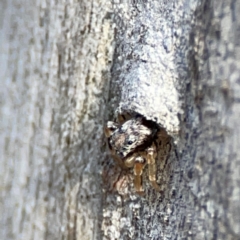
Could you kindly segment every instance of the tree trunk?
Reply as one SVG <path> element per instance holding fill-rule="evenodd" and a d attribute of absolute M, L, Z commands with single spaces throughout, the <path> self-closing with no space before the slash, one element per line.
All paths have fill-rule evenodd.
<path fill-rule="evenodd" d="M 131 173 L 122 173 L 116 174 L 112 167 L 106 167 L 105 178 L 114 182 L 113 193 L 104 198 L 103 204 L 104 208 L 103 231 L 107 239 L 240 239 L 240 209 L 239 200 L 240 196 L 239 185 L 240 176 L 239 125 L 240 108 L 238 107 L 239 64 L 239 32 L 240 20 L 237 13 L 240 6 L 239 1 L 186 1 L 144 1 L 133 4 L 127 4 L 119 6 L 115 18 L 118 27 L 116 35 L 116 46 L 111 79 L 111 105 L 117 113 L 133 116 L 140 114 L 149 120 L 153 121 L 166 130 L 172 141 L 171 151 L 168 155 L 169 142 L 160 139 L 163 148 L 159 149 L 158 160 L 158 182 L 161 187 L 161 191 L 157 192 L 149 185 L 146 172 L 143 177 L 145 188 L 145 193 L 144 197 L 135 195 L 133 187 L 128 188 L 132 181 Z"/>
<path fill-rule="evenodd" d="M 100 168 L 103 154 L 101 148 L 103 119 L 105 111 L 105 95 L 108 91 L 108 78 L 112 56 L 112 50 L 113 33 L 110 20 L 106 16 L 111 6 L 109 1 L 58 1 L 8 0 L 1 3 L 0 11 L 1 21 L 1 104 L 1 150 L 0 187 L 1 191 L 0 210 L 0 239 L 58 239 L 99 239 L 100 234 L 101 204 L 101 173 Z"/>
<path fill-rule="evenodd" d="M 0 156 L 1 165 L 0 172 L 0 239 L 160 239 L 240 239 L 240 185 L 240 167 L 239 88 L 240 53 L 239 48 L 240 19 L 238 15 L 240 8 L 240 1 L 206 0 L 152 1 L 87 1 L 30 1 L 17 0 L 1 2 L 0 62 L 2 82 L 0 108 L 1 119 Z M 159 136 L 157 167 L 157 181 L 162 190 L 158 192 L 149 185 L 146 166 L 143 176 L 144 196 L 135 194 L 132 169 L 126 171 L 117 166 L 109 155 L 103 134 L 103 128 L 107 120 L 113 120 L 119 114 L 126 114 L 131 117 L 140 114 L 166 131 L 167 135 Z"/>

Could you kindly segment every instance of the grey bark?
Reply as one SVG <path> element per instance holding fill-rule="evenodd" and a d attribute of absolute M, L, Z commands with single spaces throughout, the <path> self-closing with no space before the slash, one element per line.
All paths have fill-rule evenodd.
<path fill-rule="evenodd" d="M 0 142 L 0 239 L 172 239 L 240 239 L 240 196 L 239 105 L 239 33 L 240 20 L 238 14 L 240 7 L 239 1 L 194 0 L 168 1 L 82 1 L 78 2 L 64 1 L 1 1 L 0 12 L 1 93 L 0 108 Z M 144 187 L 146 192 L 144 196 L 135 195 L 131 171 L 123 172 L 111 159 L 105 146 L 102 128 L 107 120 L 112 120 L 118 113 L 141 114 L 166 130 L 172 141 L 171 153 L 167 154 L 167 145 L 159 149 L 158 170 L 158 183 L 163 191 L 159 193 L 152 189 L 144 172 Z"/>
<path fill-rule="evenodd" d="M 112 187 L 119 195 L 114 193 L 108 196 L 103 203 L 105 212 L 103 224 L 104 234 L 107 239 L 240 239 L 240 189 L 239 182 L 240 178 L 239 125 L 239 59 L 239 32 L 240 20 L 237 13 L 240 6 L 240 1 L 184 1 L 137 1 L 131 4 L 127 3 L 117 6 L 118 10 L 115 18 L 117 28 L 115 56 L 112 69 L 111 88 L 111 101 L 114 106 L 116 117 L 119 113 L 133 116 L 137 113 L 157 123 L 164 128 L 172 139 L 172 149 L 170 155 L 166 156 L 168 145 L 159 150 L 158 169 L 158 182 L 161 187 L 162 191 L 158 193 L 149 185 L 145 172 L 144 179 L 146 193 L 144 197 L 140 197 L 135 194 L 133 188 L 127 188 L 133 179 L 127 179 L 127 173 L 113 174 L 112 166 L 104 172 L 114 183 Z"/>
<path fill-rule="evenodd" d="M 8 0 L 1 2 L 0 10 L 1 22 L 0 40 L 1 44 L 1 101 L 0 174 L 0 239 L 4 240 L 11 239 L 50 239 L 98 239 L 100 234 L 101 198 L 101 181 L 100 168 L 103 154 L 101 149 L 103 118 L 105 110 L 105 96 L 108 86 L 109 63 L 112 58 L 112 47 L 113 33 L 110 21 L 106 16 L 111 6 L 109 1 L 58 1 Z"/>

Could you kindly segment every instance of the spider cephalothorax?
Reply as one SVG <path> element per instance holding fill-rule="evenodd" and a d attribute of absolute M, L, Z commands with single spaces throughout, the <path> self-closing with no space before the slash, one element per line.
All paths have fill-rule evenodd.
<path fill-rule="evenodd" d="M 149 179 L 153 186 L 159 191 L 159 187 L 156 182 L 156 171 L 155 160 L 157 156 L 157 151 L 155 142 L 158 129 L 152 122 L 146 120 L 140 116 L 136 116 L 136 117 L 124 122 L 124 120 L 118 122 L 121 123 L 108 122 L 105 130 L 105 134 L 108 139 L 108 143 L 111 153 L 114 158 L 122 167 L 127 168 L 133 168 L 134 172 L 134 183 L 137 193 L 142 193 L 143 192 L 141 176 L 144 168 L 147 163 L 148 169 Z"/>

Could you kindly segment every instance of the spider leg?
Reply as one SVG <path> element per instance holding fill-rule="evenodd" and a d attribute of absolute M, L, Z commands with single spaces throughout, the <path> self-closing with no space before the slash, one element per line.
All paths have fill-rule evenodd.
<path fill-rule="evenodd" d="M 136 157 L 136 154 L 133 154 L 133 155 L 125 159 L 124 162 L 125 167 L 130 168 L 132 168 L 134 165 Z"/>
<path fill-rule="evenodd" d="M 134 183 L 135 189 L 138 194 L 143 194 L 144 192 L 142 185 L 142 176 L 143 170 L 145 166 L 145 161 L 143 157 L 142 156 L 138 156 L 135 160 L 134 169 L 133 168 L 134 174 Z"/>
<path fill-rule="evenodd" d="M 107 124 L 104 129 L 104 133 L 107 138 L 109 138 L 112 134 L 119 126 L 120 125 L 111 121 L 108 121 Z"/>
<path fill-rule="evenodd" d="M 160 188 L 156 181 L 156 165 L 155 160 L 157 156 L 157 151 L 155 143 L 154 142 L 151 146 L 146 149 L 146 158 L 148 166 L 148 170 L 149 180 L 150 181 L 152 186 L 158 191 L 160 191 Z"/>
<path fill-rule="evenodd" d="M 124 167 L 131 168 L 133 167 L 134 177 L 134 185 L 135 189 L 138 194 L 143 194 L 144 191 L 142 187 L 142 176 L 143 170 L 146 164 L 144 158 L 138 154 L 136 153 L 135 152 L 132 156 L 125 159 L 124 163 Z"/>
<path fill-rule="evenodd" d="M 117 120 L 119 124 L 123 124 L 126 120 L 124 115 L 119 114 L 117 117 Z"/>
<path fill-rule="evenodd" d="M 131 115 L 127 113 L 123 114 L 118 114 L 117 117 L 117 122 L 120 124 L 122 124 L 130 119 L 131 119 Z"/>

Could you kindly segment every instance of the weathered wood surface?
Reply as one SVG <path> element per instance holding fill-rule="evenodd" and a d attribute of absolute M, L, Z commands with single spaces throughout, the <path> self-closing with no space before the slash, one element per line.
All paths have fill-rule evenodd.
<path fill-rule="evenodd" d="M 137 1 L 132 4 L 126 4 L 115 6 L 118 10 L 115 19 L 117 27 L 115 55 L 112 70 L 110 101 L 117 113 L 139 113 L 163 126 L 172 137 L 175 143 L 168 158 L 166 158 L 168 142 L 159 151 L 158 181 L 162 189 L 161 193 L 156 193 L 149 184 L 144 175 L 146 192 L 145 197 L 138 197 L 128 185 L 131 181 L 126 178 L 126 174 L 114 174 L 115 169 L 105 170 L 106 174 L 110 171 L 109 178 L 115 181 L 115 189 L 119 194 L 109 194 L 104 203 L 104 232 L 106 239 L 240 239 L 240 185 L 239 118 L 240 114 L 239 99 L 239 75 L 240 65 L 239 32 L 240 20 L 238 14 L 240 1 Z"/>
<path fill-rule="evenodd" d="M 107 15 L 110 5 L 109 1 L 57 1 L 10 0 L 0 2 L 1 22 L 1 62 L 1 100 L 0 173 L 0 239 L 4 240 L 17 239 L 46 239 L 50 240 L 57 239 L 99 239 L 100 232 L 101 206 L 101 175 L 100 168 L 103 153 L 101 149 L 103 120 L 108 82 L 109 63 L 112 58 L 112 47 L 113 33 L 110 21 Z"/>
<path fill-rule="evenodd" d="M 240 239 L 240 185 L 240 176 L 239 79 L 240 65 L 239 36 L 240 22 L 239 15 L 240 1 L 206 0 L 152 1 L 39 1 L 7 0 L 0 3 L 0 57 L 1 74 L 0 129 L 0 239 L 200 239 Z M 145 196 L 141 197 L 134 193 L 131 171 L 123 172 L 117 167 L 107 153 L 102 130 L 105 122 L 113 119 L 116 112 L 140 113 L 164 127 L 173 138 L 171 151 L 168 155 L 168 139 L 161 139 L 162 146 L 159 150 L 158 182 L 162 190 L 159 194 L 149 185 L 145 172 L 144 177 Z"/>

